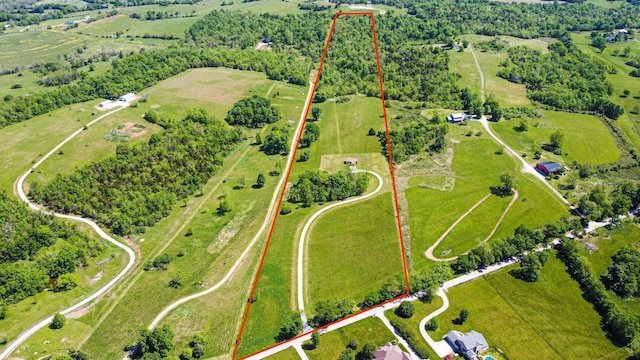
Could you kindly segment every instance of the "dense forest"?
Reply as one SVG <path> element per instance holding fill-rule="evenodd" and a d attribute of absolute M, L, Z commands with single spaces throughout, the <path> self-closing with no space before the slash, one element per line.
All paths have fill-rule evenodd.
<path fill-rule="evenodd" d="M 76 281 L 71 275 L 78 266 L 85 266 L 89 258 L 96 256 L 103 251 L 104 247 L 100 241 L 93 239 L 78 231 L 75 226 L 46 214 L 32 211 L 27 205 L 9 196 L 4 190 L 0 190 L 0 226 L 1 230 L 0 253 L 0 305 L 16 303 L 28 296 L 34 295 L 44 290 L 51 279 L 57 279 L 58 284 L 54 281 L 54 290 L 67 290 L 76 286 Z"/>
<path fill-rule="evenodd" d="M 0 105 L 0 128 L 64 106 L 101 97 L 114 98 L 130 91 L 137 92 L 162 80 L 191 68 L 220 66 L 265 72 L 269 78 L 303 85 L 307 83 L 310 61 L 318 63 L 321 55 L 331 15 L 327 12 L 311 12 L 295 15 L 280 15 L 214 11 L 196 22 L 187 32 L 185 42 L 169 50 L 149 51 L 114 60 L 111 71 L 99 75 L 87 76 L 73 85 L 65 85 L 45 93 L 6 99 Z M 458 75 L 448 72 L 448 55 L 438 48 L 431 49 L 427 44 L 448 43 L 461 34 L 510 35 L 526 38 L 545 36 L 560 37 L 570 31 L 611 30 L 615 28 L 640 26 L 640 6 L 628 5 L 607 9 L 587 4 L 561 4 L 551 5 L 491 3 L 485 0 L 461 1 L 447 0 L 435 3 L 400 2 L 388 0 L 394 6 L 408 7 L 410 16 L 389 12 L 376 20 L 387 97 L 391 99 L 415 100 L 428 104 L 459 109 L 460 91 L 455 84 Z M 373 60 L 366 41 L 350 41 L 346 50 L 360 57 L 338 61 L 335 70 L 328 68 L 324 79 L 335 79 L 324 90 L 330 96 L 356 92 L 379 96 L 379 91 L 368 79 L 376 74 L 371 67 Z M 351 40 L 370 39 L 370 28 L 364 17 L 340 22 L 335 41 L 340 42 L 341 33 Z M 581 108 L 600 111 L 613 117 L 618 109 L 605 102 L 579 102 Z M 541 98 L 536 100 L 564 109 L 570 106 L 561 101 L 547 99 L 548 92 L 540 92 Z M 270 37 L 272 51 L 254 51 L 255 44 Z M 602 98 L 602 88 L 595 87 L 593 98 Z M 351 84 L 348 79 L 356 79 L 361 72 L 368 76 Z M 579 76 L 579 72 L 564 68 L 571 77 Z"/>
<path fill-rule="evenodd" d="M 621 106 L 610 101 L 607 97 L 613 93 L 613 86 L 606 78 L 607 71 L 612 71 L 602 63 L 594 61 L 589 55 L 582 52 L 573 44 L 568 36 L 563 36 L 562 41 L 553 43 L 549 46 L 550 54 L 543 54 L 537 50 L 523 46 L 508 49 L 509 59 L 501 64 L 504 68 L 497 75 L 513 82 L 525 84 L 528 91 L 528 95 L 532 100 L 566 111 L 575 112 L 594 111 L 615 120 L 625 112 Z"/>
<path fill-rule="evenodd" d="M 330 174 L 326 171 L 318 170 L 313 171 L 308 170 L 301 174 L 296 183 L 293 184 L 288 194 L 287 201 L 294 203 L 301 203 L 304 207 L 308 207 L 314 202 L 322 202 L 339 200 L 343 200 L 349 197 L 361 195 L 366 190 L 369 183 L 369 176 L 365 173 L 353 173 L 347 170 L 342 170 L 334 174 Z"/>
<path fill-rule="evenodd" d="M 46 184 L 33 182 L 29 195 L 38 203 L 43 204 L 57 212 L 78 214 L 95 219 L 119 236 L 145 232 L 146 227 L 151 226 L 168 215 L 176 201 L 194 193 L 215 174 L 223 162 L 223 158 L 244 138 L 240 129 L 231 129 L 224 121 L 216 119 L 202 110 L 191 108 L 185 118 L 179 121 L 164 118 L 153 111 L 147 113 L 144 118 L 165 128 L 163 134 L 153 134 L 147 143 L 132 145 L 118 145 L 115 156 L 77 169 L 69 175 L 58 175 Z"/>

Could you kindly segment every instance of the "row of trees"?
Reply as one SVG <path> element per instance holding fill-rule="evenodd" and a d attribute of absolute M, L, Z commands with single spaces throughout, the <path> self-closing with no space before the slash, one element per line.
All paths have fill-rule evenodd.
<path fill-rule="evenodd" d="M 300 203 L 305 207 L 311 206 L 312 202 L 325 202 L 330 201 L 343 200 L 349 197 L 361 195 L 366 189 L 369 183 L 369 176 L 365 173 L 353 173 L 346 170 L 342 170 L 332 174 L 322 170 L 307 170 L 300 175 L 289 191 L 287 200 L 292 203 Z"/>
<path fill-rule="evenodd" d="M 115 99 L 127 92 L 138 92 L 163 80 L 192 68 L 209 67 L 227 67 L 241 70 L 264 71 L 270 79 L 286 81 L 297 84 L 306 84 L 308 80 L 308 63 L 299 61 L 299 57 L 292 54 L 279 54 L 272 52 L 231 50 L 220 47 L 213 49 L 197 49 L 177 48 L 155 51 L 143 51 L 121 59 L 113 59 L 111 70 L 99 75 L 86 77 L 75 84 L 62 86 L 49 92 L 16 97 L 0 103 L 0 127 L 23 121 L 66 105 L 82 102 L 97 98 Z"/>
<path fill-rule="evenodd" d="M 154 110 L 145 114 L 146 119 L 165 128 L 164 133 L 151 135 L 148 142 L 135 145 L 118 145 L 115 155 L 102 161 L 78 168 L 69 175 L 58 175 L 46 184 L 37 182 L 32 185 L 30 195 L 34 200 L 58 212 L 78 214 L 95 219 L 119 236 L 145 232 L 146 227 L 151 226 L 170 213 L 173 204 L 198 190 L 221 167 L 224 157 L 244 138 L 241 129 L 230 129 L 226 123 L 198 109 L 189 109 L 183 121 L 175 121 L 161 117 Z"/>

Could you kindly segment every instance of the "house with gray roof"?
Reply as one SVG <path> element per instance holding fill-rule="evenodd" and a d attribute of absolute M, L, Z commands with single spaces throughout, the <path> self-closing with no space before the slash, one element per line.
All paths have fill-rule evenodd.
<path fill-rule="evenodd" d="M 455 330 L 451 330 L 443 339 L 450 345 L 453 350 L 465 358 L 465 359 L 472 360 L 480 359 L 480 354 L 488 349 L 489 345 L 483 335 L 473 330 L 464 334 Z"/>

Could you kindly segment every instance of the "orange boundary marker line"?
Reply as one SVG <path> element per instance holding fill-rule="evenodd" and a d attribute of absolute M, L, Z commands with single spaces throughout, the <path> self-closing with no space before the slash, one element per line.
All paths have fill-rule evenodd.
<path fill-rule="evenodd" d="M 386 107 L 381 66 L 375 26 L 375 17 L 373 12 L 342 12 L 334 14 L 330 30 L 325 45 L 321 60 L 311 92 L 310 99 L 314 97 L 331 40 L 334 33 L 335 25 L 340 16 L 369 16 L 371 20 L 372 32 L 376 58 L 386 136 L 389 159 L 389 166 L 391 174 L 393 193 L 395 216 L 401 251 L 406 292 L 405 293 L 375 306 L 350 315 L 306 333 L 301 334 L 284 342 L 278 343 L 259 351 L 244 357 L 243 359 L 260 353 L 287 342 L 289 342 L 313 332 L 322 330 L 328 327 L 376 307 L 380 307 L 386 304 L 410 295 L 410 288 L 404 243 L 401 225 L 394 170 L 388 119 Z M 260 260 L 257 272 L 244 313 L 238 336 L 235 343 L 232 358 L 236 359 L 237 354 L 251 305 L 251 300 L 254 296 L 275 226 L 280 212 L 276 211 L 267 236 L 267 240 Z M 307 106 L 305 112 L 303 123 L 297 135 L 297 145 L 293 150 L 293 154 L 290 159 L 288 169 L 278 202 L 277 209 L 281 207 L 287 184 L 289 178 L 311 106 Z"/>

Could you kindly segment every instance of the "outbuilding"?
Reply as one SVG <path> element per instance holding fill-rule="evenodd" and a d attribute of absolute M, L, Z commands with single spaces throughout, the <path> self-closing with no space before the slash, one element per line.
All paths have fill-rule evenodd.
<path fill-rule="evenodd" d="M 563 166 L 555 162 L 548 161 L 548 162 L 537 163 L 536 165 L 536 169 L 541 172 L 546 176 L 548 176 L 552 174 L 555 175 L 559 175 Z"/>
<path fill-rule="evenodd" d="M 344 164 L 356 165 L 358 163 L 358 159 L 357 158 L 353 158 L 349 157 L 344 160 Z"/>
<path fill-rule="evenodd" d="M 119 101 L 124 102 L 130 102 L 134 100 L 135 100 L 136 96 L 134 93 L 127 93 L 119 98 Z"/>
<path fill-rule="evenodd" d="M 446 117 L 447 122 L 452 123 L 459 123 L 465 121 L 465 120 L 467 117 L 468 116 L 464 113 L 453 113 Z"/>

